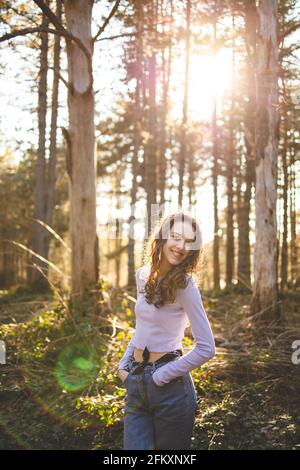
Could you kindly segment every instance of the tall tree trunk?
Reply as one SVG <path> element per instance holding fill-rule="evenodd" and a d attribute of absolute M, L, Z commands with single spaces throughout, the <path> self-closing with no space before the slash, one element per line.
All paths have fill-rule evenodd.
<path fill-rule="evenodd" d="M 56 35 L 54 39 L 54 48 L 53 71 L 52 101 L 51 110 L 51 119 L 50 142 L 50 147 L 48 169 L 48 191 L 46 217 L 46 224 L 50 226 L 52 225 L 52 218 L 55 202 L 56 167 L 57 155 L 57 126 L 58 104 L 59 79 L 60 67 L 60 36 Z M 62 9 L 62 4 L 61 0 L 56 0 L 56 15 L 61 23 Z M 49 254 L 50 236 L 49 232 L 47 232 L 45 243 L 45 252 L 47 260 Z"/>
<path fill-rule="evenodd" d="M 155 47 L 157 38 L 156 37 L 156 21 L 157 15 L 156 6 L 157 8 L 156 2 L 148 2 L 147 15 L 149 19 L 149 27 L 152 32 L 151 36 L 152 40 L 150 45 L 151 49 L 150 55 L 147 62 L 148 67 L 148 100 L 149 98 L 148 127 L 149 137 L 145 147 L 145 176 L 147 200 L 147 234 L 148 236 L 153 228 L 152 224 L 153 224 L 157 215 L 156 207 L 155 206 L 157 202 L 157 127 L 156 104 L 156 54 Z"/>
<path fill-rule="evenodd" d="M 247 94 L 248 100 L 245 109 L 245 116 L 244 120 L 245 132 L 244 136 L 245 140 L 246 153 L 245 190 L 240 197 L 240 203 L 238 211 L 238 260 L 237 267 L 238 289 L 242 291 L 251 289 L 251 283 L 250 240 L 249 236 L 250 232 L 250 227 L 249 222 L 250 218 L 251 198 L 252 186 L 255 182 L 254 150 L 255 132 L 255 115 L 256 103 L 255 80 L 254 65 L 256 61 L 256 25 L 257 21 L 256 0 L 248 0 L 245 3 L 245 40 L 247 52 Z"/>
<path fill-rule="evenodd" d="M 134 136 L 132 162 L 131 169 L 132 167 L 132 184 L 130 192 L 131 204 L 131 214 L 128 221 L 130 229 L 129 233 L 128 250 L 128 286 L 135 286 L 135 250 L 134 252 L 135 244 L 135 207 L 137 199 L 137 187 L 138 159 L 138 155 L 141 144 L 141 115 L 140 104 L 142 64 L 142 40 L 141 35 L 137 35 L 136 42 L 136 61 L 135 65 L 136 71 L 136 84 L 134 110 Z M 136 7 L 137 27 L 138 32 L 142 27 L 143 21 L 143 17 L 141 5 L 137 3 Z"/>
<path fill-rule="evenodd" d="M 291 234 L 290 253 L 291 275 L 291 281 L 293 286 L 297 285 L 298 287 L 300 284 L 299 268 L 298 257 L 298 247 L 297 243 L 296 222 L 297 211 L 296 204 L 296 185 L 295 162 L 295 152 L 296 138 L 294 133 L 292 137 L 293 143 L 291 150 L 290 165 L 290 193 L 289 191 L 290 199 L 289 205 L 290 209 L 290 226 Z"/>
<path fill-rule="evenodd" d="M 214 205 L 214 227 L 213 250 L 213 286 L 216 291 L 220 290 L 220 271 L 219 248 L 219 231 L 218 208 L 218 183 L 219 161 L 218 163 L 219 156 L 218 141 L 217 118 L 217 100 L 215 95 L 214 100 L 212 120 L 212 147 L 213 162 L 212 177 L 213 183 Z M 217 13 L 215 13 L 214 22 L 213 21 L 214 60 L 216 60 L 216 47 L 217 25 Z"/>
<path fill-rule="evenodd" d="M 233 194 L 233 167 L 236 157 L 235 153 L 234 132 L 235 99 L 235 41 L 233 35 L 232 54 L 232 79 L 231 102 L 229 114 L 229 125 L 228 148 L 226 166 L 227 203 L 226 220 L 226 288 L 230 289 L 232 285 L 232 281 L 234 268 L 234 217 Z M 232 22 L 232 29 L 235 30 L 234 17 L 233 15 Z"/>
<path fill-rule="evenodd" d="M 252 150 L 250 150 L 246 142 L 247 155 L 246 166 L 246 170 L 244 178 L 245 184 L 246 184 L 245 191 L 240 193 L 240 199 L 238 211 L 238 225 L 239 229 L 238 234 L 238 257 L 237 276 L 238 282 L 237 286 L 240 291 L 251 290 L 250 263 L 250 227 L 249 223 L 250 217 L 250 212 L 251 204 L 250 206 L 252 185 L 254 180 L 254 163 L 251 157 Z"/>
<path fill-rule="evenodd" d="M 38 151 L 35 175 L 34 208 L 34 218 L 45 223 L 46 197 L 45 183 L 46 181 L 46 126 L 47 104 L 47 84 L 48 62 L 48 33 L 42 31 L 41 38 L 40 69 L 38 91 L 38 130 L 39 134 L 38 147 Z M 46 257 L 45 248 L 46 229 L 39 223 L 34 221 L 32 227 L 32 245 L 33 251 L 44 258 Z M 29 269 L 28 276 L 29 283 L 37 285 L 42 288 L 47 285 L 47 281 L 41 272 L 34 267 Z M 34 257 L 33 261 L 45 274 L 45 263 L 38 258 Z M 42 16 L 42 27 L 47 28 L 50 22 L 44 13 Z"/>
<path fill-rule="evenodd" d="M 116 287 L 119 288 L 120 286 L 120 270 L 121 264 L 120 259 L 122 255 L 121 247 L 122 243 L 122 234 L 120 228 L 120 220 L 118 216 L 116 219 L 116 225 L 115 250 L 115 256 L 114 256 Z M 121 189 L 118 189 L 121 187 L 122 173 L 122 167 L 118 167 L 117 171 L 115 173 L 114 184 L 115 192 L 114 190 L 115 195 L 116 209 L 117 214 L 119 214 L 121 207 Z"/>
<path fill-rule="evenodd" d="M 183 193 L 184 177 L 185 167 L 187 156 L 187 144 L 186 133 L 188 121 L 188 103 L 189 81 L 190 50 L 190 21 L 191 7 L 190 0 L 186 0 L 186 30 L 185 53 L 185 75 L 184 88 L 183 107 L 182 114 L 181 135 L 180 142 L 179 165 L 179 176 L 178 199 L 178 204 L 181 208 L 183 201 Z"/>
<path fill-rule="evenodd" d="M 162 103 L 160 129 L 160 147 L 159 170 L 159 181 L 160 203 L 161 208 L 165 203 L 166 176 L 167 166 L 166 156 L 167 138 L 167 120 L 169 101 L 169 89 L 171 72 L 172 50 L 172 40 L 171 40 L 173 29 L 173 1 L 171 0 L 170 3 L 170 11 L 169 15 L 170 21 L 170 28 L 168 32 L 168 42 L 169 40 L 167 60 L 166 59 L 166 51 L 163 47 L 162 56 Z M 161 13 L 163 19 L 163 8 L 164 0 L 161 0 Z M 165 34 L 165 26 L 163 22 L 163 34 Z"/>
<path fill-rule="evenodd" d="M 257 90 L 256 129 L 255 149 L 256 153 L 256 197 L 255 201 L 256 217 L 254 260 L 254 282 L 251 309 L 253 313 L 262 312 L 256 321 L 261 323 L 273 321 L 277 321 L 280 317 L 280 310 L 277 303 L 277 242 L 276 197 L 278 146 L 277 126 L 278 118 L 277 104 L 278 100 L 278 70 L 277 15 L 277 0 L 260 0 L 258 8 L 258 34 L 256 90 Z"/>
<path fill-rule="evenodd" d="M 282 290 L 286 288 L 287 282 L 288 258 L 288 245 L 287 241 L 288 237 L 288 192 L 289 188 L 288 167 L 287 159 L 288 145 L 288 128 L 289 130 L 288 115 L 286 105 L 284 105 L 282 120 L 283 124 L 283 144 L 281 152 L 282 158 L 283 182 L 283 189 L 282 193 L 283 201 L 283 230 L 282 234 L 281 257 L 281 270 L 280 289 Z"/>
<path fill-rule="evenodd" d="M 139 95 L 140 91 L 139 84 L 139 80 L 137 80 L 136 93 L 135 106 L 136 118 L 134 126 L 134 148 L 132 158 L 132 184 L 130 192 L 131 206 L 131 214 L 128 221 L 130 229 L 129 235 L 128 246 L 128 285 L 132 287 L 135 283 L 135 219 L 135 208 L 137 200 L 137 176 L 138 158 L 138 154 L 140 146 L 140 130 L 138 118 L 139 112 Z"/>
<path fill-rule="evenodd" d="M 94 121 L 94 97 L 92 68 L 93 46 L 91 27 L 93 0 L 64 0 L 67 27 L 71 34 L 79 39 L 85 47 L 86 53 L 75 43 L 67 41 L 67 47 L 69 82 L 68 97 L 69 121 L 68 142 L 69 140 L 68 158 L 70 201 L 70 225 L 72 254 L 71 259 L 72 285 L 72 293 L 71 298 L 73 302 L 82 298 L 86 290 L 94 287 L 98 277 L 98 240 L 96 234 L 96 179 Z"/>

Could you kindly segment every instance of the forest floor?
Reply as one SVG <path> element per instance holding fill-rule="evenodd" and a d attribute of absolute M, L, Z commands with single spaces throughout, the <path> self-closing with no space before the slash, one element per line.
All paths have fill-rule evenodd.
<path fill-rule="evenodd" d="M 110 307 L 104 315 L 91 321 L 84 316 L 78 322 L 68 314 L 64 306 L 56 296 L 31 294 L 21 289 L 0 293 L 0 339 L 6 344 L 6 363 L 0 365 L 0 449 L 122 449 L 122 425 L 125 390 L 116 373 L 118 361 L 127 346 L 134 324 L 134 293 L 125 289 L 110 288 L 107 289 L 110 296 Z M 216 356 L 207 363 L 192 372 L 198 398 L 198 412 L 193 434 L 192 449 L 300 449 L 300 365 L 292 364 L 293 342 L 300 339 L 300 290 L 295 289 L 280 296 L 284 327 L 275 334 L 271 328 L 260 329 L 248 312 L 252 294 L 222 293 L 217 298 L 202 292 L 203 300 L 216 340 Z M 193 339 L 188 329 L 183 344 L 185 350 L 193 346 Z"/>

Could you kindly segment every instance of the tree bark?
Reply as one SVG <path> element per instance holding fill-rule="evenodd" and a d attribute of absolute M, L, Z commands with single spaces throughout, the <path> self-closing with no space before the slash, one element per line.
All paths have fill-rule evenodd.
<path fill-rule="evenodd" d="M 245 175 L 244 179 L 246 187 L 240 198 L 240 203 L 238 213 L 238 253 L 237 274 L 238 282 L 237 286 L 239 290 L 251 289 L 251 274 L 250 251 L 250 229 L 249 222 L 250 218 L 251 198 L 252 187 L 255 181 L 254 151 L 255 133 L 255 117 L 256 101 L 254 65 L 256 61 L 256 24 L 257 16 L 255 0 L 248 0 L 245 4 L 245 40 L 247 52 L 247 89 L 248 101 L 245 110 L 244 126 L 245 128 L 246 166 Z"/>
<path fill-rule="evenodd" d="M 149 47 L 151 48 L 147 62 L 148 67 L 148 79 L 147 83 L 148 93 L 148 130 L 149 136 L 145 148 L 145 186 L 147 197 L 147 230 L 146 237 L 150 235 L 152 228 L 153 230 L 152 223 L 154 222 L 156 215 L 156 210 L 154 213 L 154 206 L 157 202 L 157 124 L 156 101 L 156 53 L 155 48 L 157 39 L 156 36 L 156 2 L 149 2 L 147 5 L 147 15 L 149 19 L 149 27 L 152 31 L 152 40 Z"/>
<path fill-rule="evenodd" d="M 295 162 L 296 161 L 295 154 L 296 138 L 294 133 L 291 139 L 293 139 L 293 143 L 291 151 L 290 164 L 290 200 L 289 204 L 290 208 L 290 226 L 291 234 L 290 253 L 291 275 L 292 286 L 300 286 L 299 266 L 298 259 L 298 250 L 299 250 L 297 242 L 297 219 L 296 196 L 296 185 Z"/>
<path fill-rule="evenodd" d="M 166 156 L 167 140 L 167 118 L 169 106 L 169 89 L 171 72 L 172 54 L 172 41 L 171 39 L 173 31 L 173 1 L 171 0 L 170 3 L 170 11 L 169 15 L 170 19 L 170 26 L 168 32 L 168 42 L 169 40 L 167 59 L 166 58 L 166 51 L 163 47 L 162 56 L 162 101 L 160 117 L 161 118 L 160 127 L 160 136 L 159 181 L 160 203 L 161 208 L 165 203 L 166 178 L 167 166 Z M 161 10 L 162 18 L 164 18 L 163 13 L 163 7 L 164 1 L 161 0 Z M 163 24 L 163 33 L 166 34 L 164 22 Z"/>
<path fill-rule="evenodd" d="M 183 201 L 183 193 L 184 177 L 185 167 L 187 156 L 187 143 L 186 134 L 188 123 L 188 103 L 189 81 L 190 50 L 190 21 L 191 7 L 190 0 L 186 0 L 186 29 L 185 52 L 185 73 L 184 90 L 183 105 L 182 114 L 181 135 L 180 142 L 179 165 L 179 175 L 178 198 L 178 204 L 181 208 Z"/>
<path fill-rule="evenodd" d="M 93 288 L 98 279 L 99 272 L 98 262 L 99 256 L 98 240 L 96 234 L 96 178 L 94 120 L 94 98 L 92 68 L 93 46 L 91 27 L 93 0 L 66 0 L 64 4 L 68 31 L 82 42 L 89 54 L 88 58 L 75 42 L 67 41 L 68 71 L 69 77 L 68 98 L 69 120 L 68 140 L 69 144 L 68 155 L 69 153 L 68 164 L 70 199 L 70 229 L 72 254 L 71 259 L 72 285 L 71 299 L 74 301 L 82 298 L 86 289 Z"/>
<path fill-rule="evenodd" d="M 251 308 L 253 313 L 261 312 L 256 321 L 261 323 L 280 320 L 280 311 L 277 301 L 277 246 L 276 195 L 278 149 L 277 123 L 278 119 L 278 63 L 277 28 L 277 0 L 260 0 L 258 8 L 258 32 L 256 94 L 257 98 L 256 107 L 256 134 L 255 143 L 256 165 L 256 196 L 255 200 L 256 220 L 255 234 L 256 238 L 254 253 L 254 281 Z"/>
<path fill-rule="evenodd" d="M 137 191 L 138 183 L 137 185 L 138 163 L 138 155 L 141 144 L 141 118 L 142 120 L 140 105 L 141 84 L 142 66 L 142 39 L 139 34 L 136 39 L 136 64 L 135 62 L 136 78 L 135 100 L 134 107 L 134 129 L 132 163 L 131 167 L 132 169 L 132 184 L 130 192 L 131 204 L 131 214 L 128 222 L 130 228 L 128 246 L 128 286 L 135 286 L 135 211 L 135 207 L 137 199 Z M 137 2 L 136 8 L 137 30 L 141 30 L 143 19 L 143 15 L 142 6 Z"/>
<path fill-rule="evenodd" d="M 218 182 L 219 160 L 218 138 L 217 121 L 217 101 L 215 95 L 214 102 L 212 120 L 212 144 L 213 166 L 212 173 L 214 201 L 214 227 L 213 250 L 213 285 L 215 290 L 218 291 L 220 290 L 220 271 L 219 248 L 219 231 L 218 208 Z M 213 25 L 214 45 L 214 57 L 216 61 L 216 49 L 217 27 L 217 13 L 215 13 Z"/>
<path fill-rule="evenodd" d="M 38 147 L 38 151 L 35 175 L 34 208 L 34 218 L 45 223 L 46 197 L 45 183 L 46 181 L 46 126 L 47 104 L 47 84 L 48 62 L 48 33 L 42 31 L 41 38 L 40 69 L 38 91 L 38 130 L 39 134 Z M 33 251 L 44 258 L 46 258 L 45 247 L 46 229 L 38 222 L 34 220 L 32 228 L 32 245 Z M 35 287 L 44 288 L 47 284 L 47 280 L 39 270 L 35 267 L 29 268 L 28 275 L 29 284 L 35 285 Z M 46 275 L 45 263 L 38 258 L 34 257 L 32 260 Z M 44 13 L 42 16 L 42 27 L 47 28 L 50 22 Z"/>
<path fill-rule="evenodd" d="M 233 168 L 236 157 L 235 146 L 234 126 L 235 104 L 235 79 L 234 81 L 235 73 L 235 41 L 233 36 L 232 53 L 232 77 L 233 77 L 231 93 L 231 99 L 229 115 L 229 121 L 228 125 L 229 129 L 228 144 L 228 149 L 226 161 L 226 175 L 227 197 L 226 228 L 226 288 L 229 289 L 232 287 L 232 283 L 234 268 L 234 208 L 233 197 L 234 199 L 233 184 Z M 232 24 L 232 28 L 234 31 L 234 17 L 233 15 Z"/>
<path fill-rule="evenodd" d="M 284 290 L 287 284 L 288 266 L 288 245 L 287 241 L 288 237 L 288 192 L 289 188 L 288 165 L 287 161 L 288 145 L 288 115 L 286 105 L 284 105 L 282 120 L 283 128 L 283 143 L 281 151 L 282 159 L 283 183 L 283 189 L 282 193 L 283 203 L 283 223 L 282 242 L 281 246 L 280 281 L 280 289 Z"/>
<path fill-rule="evenodd" d="M 59 78 L 60 70 L 60 36 L 56 34 L 54 41 L 53 77 L 52 95 L 51 116 L 50 143 L 48 170 L 48 182 L 47 201 L 46 220 L 46 224 L 51 227 L 52 223 L 52 218 L 55 202 L 56 167 L 57 157 L 57 127 L 58 105 Z M 62 5 L 61 0 L 56 0 L 56 15 L 61 22 Z M 45 252 L 47 260 L 49 255 L 50 235 L 48 231 L 45 240 Z"/>

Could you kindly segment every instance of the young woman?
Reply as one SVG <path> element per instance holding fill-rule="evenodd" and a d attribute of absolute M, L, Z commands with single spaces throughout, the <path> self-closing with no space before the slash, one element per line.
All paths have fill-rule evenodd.
<path fill-rule="evenodd" d="M 134 334 L 118 366 L 118 374 L 126 389 L 124 417 L 123 449 L 141 449 L 190 449 L 191 439 L 198 404 L 196 391 L 190 371 L 199 367 L 215 355 L 215 346 L 213 334 L 205 311 L 194 274 L 198 273 L 201 250 L 201 232 L 198 222 L 188 212 L 178 212 L 164 218 L 150 243 L 147 264 L 136 271 L 137 299 L 135 309 L 136 325 Z M 188 319 L 196 346 L 184 356 L 182 350 L 182 341 Z"/>

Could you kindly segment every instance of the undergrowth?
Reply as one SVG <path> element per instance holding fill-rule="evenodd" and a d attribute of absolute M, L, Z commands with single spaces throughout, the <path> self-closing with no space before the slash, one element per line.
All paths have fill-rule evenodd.
<path fill-rule="evenodd" d="M 25 449 L 122 449 L 123 414 L 125 389 L 117 375 L 117 365 L 131 337 L 134 324 L 134 297 L 124 289 L 108 289 L 112 307 L 93 322 L 87 317 L 75 320 L 58 298 L 38 298 L 39 310 L 32 310 L 31 298 L 3 293 L 0 303 L 0 309 L 9 310 L 16 321 L 0 325 L 0 339 L 6 343 L 6 365 L 1 365 L 0 398 L 0 422 L 2 437 L 0 448 Z M 246 323 L 235 329 L 238 322 L 245 317 L 250 298 L 228 294 L 219 299 L 204 297 L 204 303 L 216 337 L 217 354 L 212 360 L 191 372 L 198 396 L 198 411 L 194 431 L 192 448 L 197 449 L 300 449 L 299 366 L 291 363 L 291 344 L 296 336 L 298 318 L 297 313 L 298 297 L 286 295 L 285 314 L 290 321 L 283 332 L 275 337 L 265 335 L 260 342 L 254 341 L 250 326 Z M 24 311 L 17 322 L 21 304 L 26 308 L 26 302 L 30 303 L 29 319 L 24 322 Z M 183 342 L 184 350 L 193 347 L 193 341 L 189 331 Z"/>

